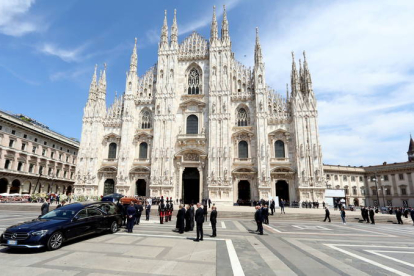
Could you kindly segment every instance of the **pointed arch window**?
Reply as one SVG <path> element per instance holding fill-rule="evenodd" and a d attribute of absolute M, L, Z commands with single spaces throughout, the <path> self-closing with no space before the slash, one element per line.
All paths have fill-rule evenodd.
<path fill-rule="evenodd" d="M 200 94 L 200 73 L 196 68 L 192 68 L 189 73 L 188 78 L 188 94 Z"/>
<path fill-rule="evenodd" d="M 146 110 L 141 114 L 141 128 L 143 129 L 147 129 L 151 128 L 151 115 L 150 111 Z"/>
<path fill-rule="evenodd" d="M 278 158 L 285 158 L 285 146 L 283 141 L 279 140 L 278 139 L 275 143 L 275 157 Z"/>
<path fill-rule="evenodd" d="M 198 134 L 198 117 L 195 115 L 191 115 L 187 117 L 187 134 Z"/>
<path fill-rule="evenodd" d="M 239 158 L 248 158 L 248 143 L 245 141 L 240 141 L 238 144 L 238 152 Z"/>
<path fill-rule="evenodd" d="M 109 143 L 108 158 L 109 159 L 115 159 L 116 157 L 117 148 L 117 144 L 115 143 L 111 143 L 110 145 Z"/>
<path fill-rule="evenodd" d="M 147 159 L 148 157 L 148 144 L 146 142 L 142 142 L 140 145 L 139 150 L 139 158 L 142 159 Z"/>
<path fill-rule="evenodd" d="M 237 114 L 237 126 L 248 126 L 248 114 L 245 108 L 239 108 Z"/>

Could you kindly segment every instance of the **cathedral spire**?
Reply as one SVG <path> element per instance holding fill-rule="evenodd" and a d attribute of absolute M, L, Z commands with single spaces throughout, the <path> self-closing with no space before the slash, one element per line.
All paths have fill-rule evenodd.
<path fill-rule="evenodd" d="M 222 26 L 221 33 L 221 37 L 222 41 L 228 41 L 230 40 L 229 33 L 229 24 L 227 19 L 227 15 L 225 5 L 223 5 L 223 10 L 224 8 L 223 15 Z"/>
<path fill-rule="evenodd" d="M 309 70 L 307 61 L 306 57 L 306 53 L 304 50 L 303 53 L 304 60 L 303 67 L 303 82 L 304 88 L 307 93 L 311 93 L 312 91 L 312 84 L 311 75 Z"/>
<path fill-rule="evenodd" d="M 89 102 L 90 100 L 94 100 L 96 99 L 97 81 L 97 65 L 95 65 L 94 73 L 92 77 L 92 80 L 90 85 L 89 94 Z"/>
<path fill-rule="evenodd" d="M 410 133 L 410 139 L 408 153 L 407 151 L 408 157 L 408 161 L 413 162 L 414 162 L 414 141 Z"/>
<path fill-rule="evenodd" d="M 291 85 L 292 95 L 295 95 L 300 89 L 299 84 L 298 73 L 296 68 L 296 64 L 294 52 L 292 51 L 292 63 L 291 80 Z"/>
<path fill-rule="evenodd" d="M 137 58 L 138 60 L 137 53 L 137 38 L 135 38 L 135 42 L 131 57 L 130 62 L 130 73 L 136 73 L 137 71 Z"/>
<path fill-rule="evenodd" d="M 99 88 L 98 86 L 99 92 L 99 98 L 101 99 L 105 99 L 106 95 L 106 85 L 107 87 L 106 78 L 106 62 L 104 65 L 104 69 L 105 70 L 101 71 L 99 82 Z"/>
<path fill-rule="evenodd" d="M 164 19 L 163 28 L 162 26 L 161 36 L 160 47 L 167 46 L 168 44 L 168 33 L 167 16 L 167 10 L 165 10 Z"/>
<path fill-rule="evenodd" d="M 176 15 L 176 9 L 174 9 L 174 14 L 173 23 L 171 29 L 171 46 L 174 46 L 174 48 L 178 46 L 178 29 Z"/>
<path fill-rule="evenodd" d="M 216 17 L 216 8 L 217 7 L 213 6 L 213 15 L 212 19 L 211 28 L 210 42 L 214 41 L 218 39 L 218 27 Z"/>
<path fill-rule="evenodd" d="M 263 63 L 262 56 L 262 52 L 259 37 L 259 30 L 257 26 L 256 28 L 256 35 L 255 52 L 255 66 L 258 66 L 262 64 Z"/>

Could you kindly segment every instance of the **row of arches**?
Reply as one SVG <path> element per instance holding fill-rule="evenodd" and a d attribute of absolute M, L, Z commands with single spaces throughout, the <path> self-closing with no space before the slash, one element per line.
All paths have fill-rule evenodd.
<path fill-rule="evenodd" d="M 136 188 L 135 194 L 139 196 L 147 196 L 147 184 L 145 180 L 143 179 L 138 179 L 135 184 L 135 188 Z M 104 189 L 103 194 L 104 196 L 115 193 L 115 183 L 114 179 L 106 179 L 104 183 Z"/>
<path fill-rule="evenodd" d="M 24 190 L 23 191 L 23 186 L 20 180 L 16 179 L 11 182 L 10 189 L 8 189 L 9 185 L 9 181 L 7 179 L 3 178 L 1 179 L 0 180 L 0 194 L 4 193 L 15 194 L 19 194 L 24 193 L 29 194 L 45 192 L 46 193 L 59 193 L 57 192 L 63 193 L 68 195 L 72 193 L 74 191 L 73 190 L 72 186 L 63 186 L 55 184 L 47 184 L 46 189 L 42 189 L 42 185 L 39 183 L 33 183 L 29 182 L 29 186 Z M 59 189 L 62 188 L 62 190 Z"/>
<path fill-rule="evenodd" d="M 238 192 L 237 197 L 238 195 L 237 202 L 241 205 L 250 205 L 250 201 L 252 200 L 251 183 L 247 180 L 240 180 L 238 183 Z M 278 196 L 280 200 L 284 199 L 282 200 L 288 201 L 290 200 L 289 191 L 289 184 L 284 180 L 278 180 L 275 184 L 276 196 Z"/>

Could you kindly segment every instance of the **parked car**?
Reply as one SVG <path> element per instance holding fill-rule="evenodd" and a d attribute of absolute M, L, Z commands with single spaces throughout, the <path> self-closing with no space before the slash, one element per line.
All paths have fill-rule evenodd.
<path fill-rule="evenodd" d="M 50 250 L 55 250 L 60 248 L 64 242 L 85 236 L 106 231 L 113 233 L 117 232 L 122 221 L 121 214 L 116 205 L 111 202 L 90 202 L 86 203 L 75 203 L 66 205 L 50 212 L 31 221 L 18 224 L 7 228 L 0 238 L 1 245 L 13 248 L 40 248 L 45 247 Z"/>

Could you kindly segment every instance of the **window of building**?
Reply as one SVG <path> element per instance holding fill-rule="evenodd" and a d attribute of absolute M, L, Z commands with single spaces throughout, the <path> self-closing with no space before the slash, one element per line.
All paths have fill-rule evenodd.
<path fill-rule="evenodd" d="M 42 156 L 45 156 L 46 152 L 46 149 L 42 149 Z"/>
<path fill-rule="evenodd" d="M 22 151 L 24 151 L 26 147 L 26 144 L 24 143 L 22 143 L 21 148 Z"/>
<path fill-rule="evenodd" d="M 139 158 L 142 159 L 147 159 L 148 144 L 145 142 L 144 142 L 140 144 L 139 151 Z"/>
<path fill-rule="evenodd" d="M 72 172 L 71 171 L 70 178 L 70 179 L 74 179 L 73 178 L 74 173 Z"/>
<path fill-rule="evenodd" d="M 2 130 L 2 126 L 0 124 L 0 130 Z"/>
<path fill-rule="evenodd" d="M 22 136 L 26 139 L 27 138 L 27 134 L 25 134 Z"/>
<path fill-rule="evenodd" d="M 401 195 L 407 195 L 407 192 L 405 187 L 401 187 Z"/>
<path fill-rule="evenodd" d="M 108 158 L 111 159 L 115 159 L 116 157 L 117 145 L 116 143 L 112 143 L 109 145 Z"/>
<path fill-rule="evenodd" d="M 329 174 L 327 174 L 326 177 L 327 180 L 330 180 L 331 178 Z"/>
<path fill-rule="evenodd" d="M 76 151 L 75 150 L 73 154 L 76 155 Z"/>
<path fill-rule="evenodd" d="M 48 171 L 48 175 L 51 176 L 53 171 L 52 168 L 49 168 Z"/>
<path fill-rule="evenodd" d="M 29 164 L 29 173 L 33 173 L 34 165 L 35 164 Z"/>
<path fill-rule="evenodd" d="M 22 162 L 18 162 L 18 165 L 17 170 L 20 171 L 22 170 L 23 164 Z"/>
<path fill-rule="evenodd" d="M 198 134 L 198 117 L 194 115 L 191 115 L 187 117 L 187 134 Z"/>
<path fill-rule="evenodd" d="M 388 175 L 384 175 L 383 177 L 384 181 L 389 181 L 389 179 Z"/>
<path fill-rule="evenodd" d="M 326 184 L 327 189 L 331 189 L 332 185 L 331 187 L 331 184 Z"/>
<path fill-rule="evenodd" d="M 9 147 L 11 147 L 12 148 L 14 144 L 15 141 L 11 139 L 10 139 L 9 143 Z"/>
<path fill-rule="evenodd" d="M 404 174 L 399 174 L 399 180 L 404 180 Z"/>
<path fill-rule="evenodd" d="M 44 141 L 44 145 L 47 145 L 47 143 L 48 142 Z"/>
<path fill-rule="evenodd" d="M 54 145 L 53 143 L 52 148 L 55 148 L 55 144 Z"/>
<path fill-rule="evenodd" d="M 363 177 L 361 176 L 359 176 L 359 181 L 362 182 L 363 182 Z"/>
<path fill-rule="evenodd" d="M 238 145 L 238 152 L 239 158 L 243 159 L 248 158 L 248 143 L 245 141 L 240 141 Z"/>
<path fill-rule="evenodd" d="M 376 189 L 372 189 L 372 193 L 373 195 L 377 195 L 377 190 Z"/>
<path fill-rule="evenodd" d="M 57 169 L 56 173 L 56 177 L 59 177 L 60 175 L 60 169 Z"/>
<path fill-rule="evenodd" d="M 386 188 L 386 195 L 391 195 L 391 189 L 390 188 Z"/>
<path fill-rule="evenodd" d="M 345 195 L 348 195 L 349 193 L 349 191 L 347 187 L 345 187 L 344 191 L 345 189 Z"/>
<path fill-rule="evenodd" d="M 34 138 L 34 141 L 37 142 L 39 140 L 36 138 Z"/>
<path fill-rule="evenodd" d="M 285 158 L 285 146 L 283 141 L 279 140 L 278 139 L 275 143 L 275 157 L 278 158 Z"/>
<path fill-rule="evenodd" d="M 51 152 L 51 157 L 53 160 L 54 156 L 54 152 Z"/>
<path fill-rule="evenodd" d="M 200 94 L 200 75 L 197 69 L 195 68 L 194 68 L 190 70 L 188 78 L 188 94 Z"/>
<path fill-rule="evenodd" d="M 338 181 L 338 175 L 335 175 L 334 177 L 335 181 Z"/>
<path fill-rule="evenodd" d="M 67 149 L 68 154 L 69 153 L 69 149 Z"/>
<path fill-rule="evenodd" d="M 66 162 L 68 162 L 69 158 L 69 156 L 66 156 Z"/>
<path fill-rule="evenodd" d="M 42 175 L 43 173 L 43 166 L 40 166 L 39 169 L 39 174 Z"/>
<path fill-rule="evenodd" d="M 247 111 L 243 108 L 239 108 L 237 114 L 237 126 L 248 126 L 248 115 Z"/>
<path fill-rule="evenodd" d="M 352 188 L 353 195 L 357 195 L 357 188 L 355 187 Z"/>
<path fill-rule="evenodd" d="M 147 129 L 151 128 L 151 112 L 147 110 L 144 110 L 141 114 L 141 128 L 143 129 Z"/>
<path fill-rule="evenodd" d="M 32 153 L 36 153 L 37 148 L 38 147 L 34 146 L 32 148 Z"/>
<path fill-rule="evenodd" d="M 355 182 L 355 176 L 351 176 L 351 181 L 354 182 Z"/>
<path fill-rule="evenodd" d="M 361 195 L 365 195 L 365 190 L 362 186 L 361 191 Z"/>
<path fill-rule="evenodd" d="M 9 169 L 11 162 L 10 160 L 6 159 L 5 162 L 5 167 L 3 168 L 8 169 Z"/>
<path fill-rule="evenodd" d="M 63 149 L 61 146 L 60 148 L 61 152 Z"/>
<path fill-rule="evenodd" d="M 347 176 L 345 174 L 343 177 L 343 181 L 347 181 Z"/>
<path fill-rule="evenodd" d="M 63 178 L 66 178 L 67 174 L 67 171 L 64 171 Z"/>
<path fill-rule="evenodd" d="M 63 159 L 62 158 L 62 154 L 59 154 L 59 160 Z"/>
<path fill-rule="evenodd" d="M 15 132 L 17 131 L 13 130 L 10 132 L 14 135 L 17 133 Z"/>

